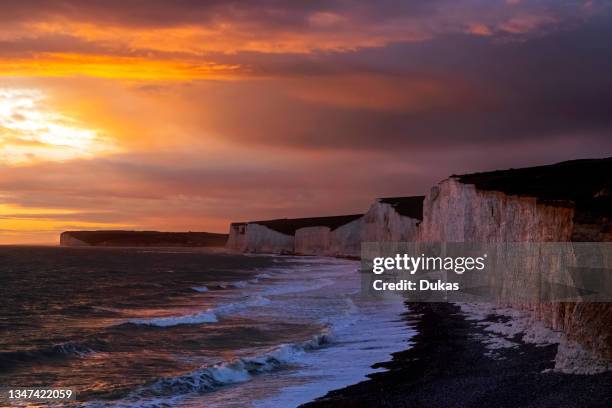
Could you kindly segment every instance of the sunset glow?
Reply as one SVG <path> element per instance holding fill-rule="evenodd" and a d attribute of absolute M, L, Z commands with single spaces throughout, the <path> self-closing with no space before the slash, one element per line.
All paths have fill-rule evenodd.
<path fill-rule="evenodd" d="M 442 408 L 610 406 L 612 375 L 612 260 L 612 0 L 302 0 L 0 0 L 0 300 L 0 406 L 41 407 L 303 408 L 427 406 Z"/>
<path fill-rule="evenodd" d="M 44 53 L 28 59 L 10 59 L 0 62 L 0 76 L 21 77 L 62 77 L 85 76 L 99 78 L 150 81 L 184 80 L 205 79 L 231 79 L 238 70 L 239 66 L 235 65 L 226 65 L 194 61 L 175 61 L 159 60 L 131 57 L 122 57 L 70 54 Z"/>
<path fill-rule="evenodd" d="M 41 91 L 30 89 L 6 89 L 0 89 L 0 162 L 16 164 L 48 160 L 66 160 L 83 157 L 92 157 L 112 150 L 111 144 L 95 130 L 86 128 L 85 125 L 74 119 L 52 110 L 46 103 L 46 97 Z"/>
<path fill-rule="evenodd" d="M 94 222 L 86 220 L 89 215 L 72 209 L 50 208 L 33 208 L 23 207 L 16 205 L 0 204 L 0 245 L 5 244 L 12 244 L 16 242 L 37 244 L 44 243 L 47 236 L 61 230 L 80 228 L 101 229 L 116 229 L 129 227 L 129 225 L 117 223 Z"/>
<path fill-rule="evenodd" d="M 553 162 L 578 157 L 597 157 L 610 151 L 609 74 L 612 65 L 606 40 L 612 36 L 611 7 L 603 1 L 511 1 L 469 2 L 446 1 L 393 3 L 359 2 L 171 2 L 117 2 L 32 2 L 0 4 L 0 242 L 56 243 L 61 229 L 122 228 L 226 232 L 229 221 L 363 212 L 373 197 L 419 194 L 448 174 Z"/>

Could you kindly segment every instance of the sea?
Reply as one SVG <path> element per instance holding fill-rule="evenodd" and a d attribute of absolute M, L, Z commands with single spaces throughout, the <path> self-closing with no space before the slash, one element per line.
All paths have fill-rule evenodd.
<path fill-rule="evenodd" d="M 76 390 L 76 400 L 35 402 L 2 400 L 1 406 L 60 407 L 294 407 L 325 395 L 328 391 L 366 380 L 367 375 L 382 369 L 372 369 L 373 364 L 390 360 L 392 353 L 408 348 L 414 332 L 401 317 L 406 311 L 401 298 L 374 299 L 363 296 L 360 289 L 359 262 L 332 258 L 259 255 L 239 255 L 200 249 L 174 248 L 84 248 L 5 246 L 0 248 L 0 387 L 64 387 Z"/>

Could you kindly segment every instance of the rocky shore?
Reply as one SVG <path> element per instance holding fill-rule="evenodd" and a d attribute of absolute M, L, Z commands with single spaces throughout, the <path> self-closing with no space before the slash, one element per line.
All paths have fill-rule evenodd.
<path fill-rule="evenodd" d="M 408 311 L 405 316 L 406 323 L 416 328 L 418 334 L 410 340 L 414 343 L 407 350 L 394 354 L 391 361 L 376 365 L 388 369 L 384 372 L 372 374 L 369 380 L 332 392 L 317 400 L 301 406 L 305 408 L 414 407 L 420 408 L 453 407 L 477 408 L 488 407 L 528 408 L 559 407 L 612 407 L 612 372 L 588 375 L 565 374 L 554 370 L 558 344 L 537 344 L 524 339 L 525 333 L 517 333 L 510 338 L 511 346 L 505 347 L 490 342 L 490 325 L 507 323 L 510 318 L 504 315 L 488 314 L 483 316 L 483 320 L 475 319 L 471 313 L 466 313 L 457 305 L 446 303 L 408 304 Z"/>

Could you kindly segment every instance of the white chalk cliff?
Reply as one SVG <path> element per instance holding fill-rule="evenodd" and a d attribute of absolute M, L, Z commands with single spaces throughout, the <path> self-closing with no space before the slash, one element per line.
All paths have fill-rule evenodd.
<path fill-rule="evenodd" d="M 86 242 L 78 239 L 74 237 L 72 233 L 66 232 L 64 232 L 60 234 L 60 246 L 67 246 L 76 247 L 85 246 L 89 246 L 91 245 Z"/>
<path fill-rule="evenodd" d="M 417 197 L 402 197 L 379 199 L 373 204 L 365 215 L 357 215 L 330 217 L 273 220 L 231 224 L 227 248 L 238 252 L 354 257 L 360 256 L 362 242 L 375 241 L 412 241 L 416 239 L 422 206 L 423 196 Z"/>
<path fill-rule="evenodd" d="M 361 242 L 475 242 L 490 243 L 527 242 L 612 241 L 612 158 L 597 160 L 580 160 L 553 165 L 451 177 L 432 187 L 426 197 L 413 197 L 378 199 L 363 216 L 334 226 L 312 223 L 284 234 L 253 223 L 231 225 L 228 248 L 244 252 L 294 253 L 312 255 L 359 256 Z M 535 302 L 527 304 L 515 302 L 511 306 L 528 311 L 536 319 L 553 329 L 565 332 L 569 338 L 600 356 L 612 361 L 612 303 Z M 537 273 L 543 266 L 535 264 L 527 267 Z M 518 284 L 510 279 L 504 285 Z"/>
<path fill-rule="evenodd" d="M 596 241 L 602 238 L 601 230 L 606 228 L 602 225 L 589 238 L 584 231 L 589 228 L 577 221 L 575 207 L 559 203 L 547 203 L 530 196 L 509 195 L 498 191 L 479 190 L 475 185 L 464 183 L 455 178 L 450 178 L 433 187 L 424 200 L 423 219 L 419 231 L 419 240 L 426 242 L 473 242 L 492 243 L 515 242 L 560 242 L 571 241 L 578 231 L 581 235 L 582 240 Z M 534 317 L 552 329 L 564 331 L 569 338 L 596 352 L 608 359 L 612 359 L 612 306 L 606 303 L 568 302 L 512 303 L 514 307 L 531 311 Z M 542 265 L 537 262 L 533 264 L 525 263 L 525 267 L 535 274 L 540 273 Z M 522 284 L 508 278 L 503 285 Z"/>
<path fill-rule="evenodd" d="M 363 228 L 361 234 L 361 242 L 411 242 L 416 240 L 418 235 L 418 226 L 421 220 L 421 216 L 417 214 L 408 214 L 402 215 L 392 201 L 392 199 L 378 199 L 371 206 L 363 218 Z M 413 201 L 416 205 L 421 206 L 422 197 L 415 197 Z"/>

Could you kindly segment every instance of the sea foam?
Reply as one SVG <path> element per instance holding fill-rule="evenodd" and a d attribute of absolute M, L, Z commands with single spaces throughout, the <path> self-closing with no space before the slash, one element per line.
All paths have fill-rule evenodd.
<path fill-rule="evenodd" d="M 249 381 L 256 375 L 275 370 L 293 364 L 298 363 L 305 353 L 325 347 L 332 342 L 332 335 L 326 331 L 306 341 L 293 344 L 284 344 L 261 354 L 249 357 L 243 357 L 209 366 L 202 367 L 182 375 L 160 378 L 147 385 L 135 390 L 123 399 L 111 402 L 93 401 L 85 406 L 89 408 L 132 407 L 166 407 L 171 401 L 175 401 L 185 395 L 196 393 L 200 394 L 210 392 L 225 386 Z"/>
<path fill-rule="evenodd" d="M 246 308 L 262 306 L 268 305 L 271 301 L 267 298 L 262 296 L 250 296 L 245 299 L 240 301 L 218 306 L 204 311 L 191 314 L 162 317 L 129 319 L 128 323 L 139 325 L 144 325 L 162 327 L 168 327 L 187 324 L 193 324 L 214 323 L 218 322 L 220 316 L 228 315 Z"/>

